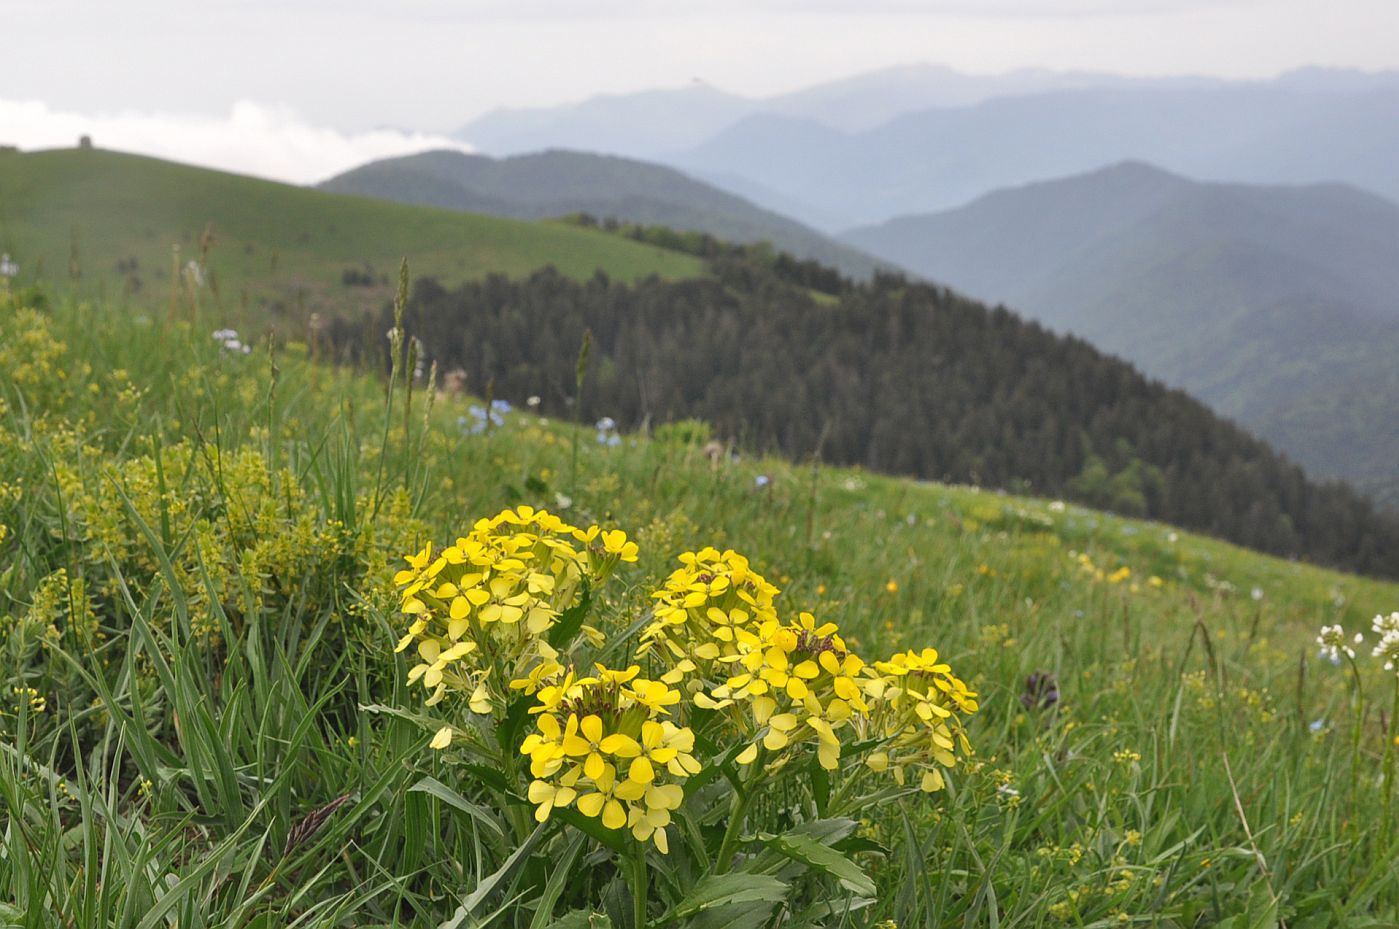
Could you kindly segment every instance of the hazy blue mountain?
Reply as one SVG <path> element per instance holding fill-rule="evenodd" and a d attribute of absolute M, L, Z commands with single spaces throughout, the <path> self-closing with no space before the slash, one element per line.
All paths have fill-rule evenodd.
<path fill-rule="evenodd" d="M 693 146 L 754 111 L 754 101 L 698 83 L 689 87 L 613 95 L 599 95 L 575 104 L 535 108 L 498 108 L 478 118 L 452 133 L 482 151 L 494 155 L 509 155 L 555 148 L 586 150 L 644 158 Z"/>
<path fill-rule="evenodd" d="M 371 162 L 322 183 L 321 189 L 411 203 L 531 219 L 554 217 L 579 212 L 630 222 L 701 231 L 735 242 L 767 241 L 799 257 L 817 259 L 855 277 L 868 277 L 882 262 L 792 220 L 667 167 L 618 157 L 558 150 L 499 159 L 444 150 Z"/>
<path fill-rule="evenodd" d="M 813 120 L 768 114 L 749 115 L 698 146 L 664 160 L 709 178 L 740 177 L 755 190 L 769 190 L 784 201 L 807 205 L 797 218 L 824 225 L 834 215 L 853 225 L 877 222 L 899 214 L 947 209 L 1001 187 L 1091 170 L 1124 159 L 1140 159 L 1193 176 L 1253 183 L 1348 182 L 1399 199 L 1399 90 L 1374 74 L 1368 82 L 1302 74 L 1267 83 L 1179 87 L 1107 87 L 991 99 L 973 106 L 932 109 L 904 115 L 872 130 L 846 133 Z"/>
<path fill-rule="evenodd" d="M 1212 78 L 1133 78 L 1094 72 L 1064 72 L 1031 67 L 994 75 L 968 74 L 940 65 L 923 63 L 888 68 L 823 83 L 781 95 L 758 97 L 727 93 L 700 83 L 681 88 L 596 96 L 580 102 L 549 107 L 497 109 L 463 126 L 455 135 L 490 154 L 505 155 L 556 147 L 588 150 L 647 158 L 692 147 L 746 117 L 761 113 L 809 119 L 831 127 L 852 131 L 872 128 L 903 114 L 933 107 L 972 105 L 998 96 L 1109 86 L 1213 86 L 1222 82 Z"/>
<path fill-rule="evenodd" d="M 1133 362 L 1153 376 L 1185 388 L 1269 439 L 1317 474 L 1350 478 L 1394 503 L 1399 496 L 1399 321 L 1399 205 L 1344 185 L 1264 186 L 1198 182 L 1139 163 L 1125 163 L 1079 176 L 993 192 L 953 211 L 905 217 L 848 232 L 843 240 L 974 296 L 1006 304 L 1061 331 L 1071 331 Z"/>

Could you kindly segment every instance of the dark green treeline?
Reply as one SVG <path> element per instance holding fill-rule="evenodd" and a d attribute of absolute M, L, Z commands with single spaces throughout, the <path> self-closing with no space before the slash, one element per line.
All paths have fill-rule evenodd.
<path fill-rule="evenodd" d="M 1155 518 L 1265 551 L 1379 575 L 1399 576 L 1399 523 L 1344 485 L 1314 483 L 1268 446 L 1186 395 L 1145 378 L 1131 366 L 1076 339 L 1059 336 L 1002 309 L 989 309 L 944 289 L 885 274 L 867 285 L 815 283 L 808 263 L 755 261 L 728 253 L 713 260 L 713 279 L 621 283 L 600 275 L 580 283 L 547 268 L 519 281 L 496 276 L 449 290 L 428 279 L 414 285 L 405 324 L 443 371 L 462 368 L 470 390 L 518 402 L 538 394 L 545 414 L 571 417 L 574 365 L 585 329 L 593 330 L 592 364 L 580 414 L 587 421 L 610 415 L 626 430 L 693 416 L 746 448 L 866 467 L 872 470 L 1068 498 L 1129 515 Z M 338 322 L 332 331 L 343 353 L 362 356 L 367 345 L 381 353 L 391 314 L 364 323 Z"/>

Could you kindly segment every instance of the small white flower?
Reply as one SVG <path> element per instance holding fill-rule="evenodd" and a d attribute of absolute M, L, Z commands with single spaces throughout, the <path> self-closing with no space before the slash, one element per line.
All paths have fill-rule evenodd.
<path fill-rule="evenodd" d="M 1372 653 L 1373 657 L 1384 659 L 1384 670 L 1393 672 L 1399 665 L 1399 628 L 1385 633 L 1379 642 L 1374 648 Z"/>
<path fill-rule="evenodd" d="M 1399 612 L 1394 612 L 1386 616 L 1383 614 L 1377 615 L 1372 622 L 1372 630 L 1378 635 L 1382 637 L 1387 634 L 1394 631 L 1399 631 Z"/>
<path fill-rule="evenodd" d="M 1336 625 L 1321 627 L 1316 641 L 1320 648 L 1320 656 L 1327 658 L 1334 663 L 1339 663 L 1342 654 L 1351 659 L 1355 658 L 1355 653 L 1352 647 L 1347 643 L 1343 627 L 1337 623 Z"/>
<path fill-rule="evenodd" d="M 764 474 L 756 475 L 755 482 L 756 487 L 761 488 L 768 486 L 770 483 L 770 478 Z"/>
<path fill-rule="evenodd" d="M 1264 597 L 1264 592 L 1262 588 L 1257 586 L 1252 587 L 1251 596 L 1253 601 L 1261 601 Z"/>

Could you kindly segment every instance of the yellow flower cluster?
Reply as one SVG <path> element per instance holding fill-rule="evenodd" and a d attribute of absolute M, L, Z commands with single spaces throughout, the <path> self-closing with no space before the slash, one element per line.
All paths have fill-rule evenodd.
<path fill-rule="evenodd" d="M 964 754 L 972 753 L 962 726 L 961 715 L 975 713 L 978 707 L 976 697 L 931 647 L 918 652 L 907 651 L 875 664 L 875 672 L 865 687 L 875 705 L 874 722 L 875 734 L 889 740 L 886 748 L 867 757 L 866 763 L 877 772 L 892 769 L 897 783 L 905 784 L 909 769 L 921 772 L 920 788 L 928 793 L 940 790 L 945 784 L 942 770 L 956 764 L 955 752 L 959 744 Z"/>
<path fill-rule="evenodd" d="M 671 666 L 691 671 L 696 663 L 708 669 L 709 663 L 721 657 L 730 658 L 739 654 L 739 633 L 777 619 L 773 602 L 779 590 L 751 567 L 747 558 L 736 552 L 709 547 L 679 556 L 682 566 L 669 576 L 661 589 L 653 593 L 655 620 L 641 633 L 638 657 L 654 652 Z"/>
<path fill-rule="evenodd" d="M 634 665 L 616 670 L 600 664 L 582 675 L 574 669 L 579 648 L 551 647 L 547 636 L 564 612 L 580 602 L 585 585 L 602 583 L 620 562 L 637 560 L 637 546 L 622 533 L 579 529 L 544 511 L 521 507 L 481 521 L 448 549 L 426 545 L 395 578 L 410 626 L 398 650 L 414 645 L 421 660 L 410 670 L 410 683 L 422 682 L 436 704 L 448 690 L 466 693 L 474 713 L 496 715 L 520 696 L 533 697 L 535 724 L 518 749 L 529 761 L 528 795 L 540 823 L 565 807 L 668 852 L 667 826 L 685 798 L 684 781 L 701 771 L 694 729 L 758 778 L 806 756 L 834 772 L 851 744 L 866 752 L 869 768 L 891 772 L 900 785 L 913 774 L 926 792 L 944 787 L 944 771 L 970 750 L 962 719 L 977 709 L 976 696 L 932 649 L 902 653 L 870 666 L 850 649 L 836 625 L 804 612 L 785 622 L 774 604 L 779 592 L 737 552 L 709 547 L 680 556 L 680 565 L 653 594 L 653 618 L 639 633 Z M 430 743 L 439 749 L 452 743 L 453 729 L 445 725 Z M 605 634 L 591 629 L 588 639 L 600 646 Z M 641 663 L 653 669 L 651 679 L 642 675 Z"/>
<path fill-rule="evenodd" d="M 536 805 L 536 820 L 545 822 L 555 808 L 573 806 L 585 816 L 596 818 L 608 829 L 629 828 L 638 841 L 651 840 L 662 853 L 668 852 L 666 827 L 684 799 L 683 782 L 702 768 L 693 756 L 694 734 L 666 718 L 682 696 L 662 682 L 641 679 L 638 666 L 613 671 L 597 664 L 595 675 L 581 678 L 561 669 L 538 692 L 536 731 L 527 736 L 519 750 L 530 758 L 529 800 Z"/>
<path fill-rule="evenodd" d="M 732 709 L 731 716 L 745 734 L 753 740 L 736 759 L 746 765 L 758 758 L 759 745 L 771 752 L 809 741 L 815 743 L 819 764 L 831 771 L 839 764 L 841 743 L 838 731 L 870 712 L 859 680 L 866 664 L 847 649 L 834 623 L 817 624 L 811 613 L 802 613 L 795 624 L 783 625 L 773 618 L 754 629 L 735 629 L 735 654 L 721 658 L 734 673 L 707 694 L 700 692 L 693 697 L 698 706 L 709 709 Z"/>
<path fill-rule="evenodd" d="M 410 626 L 395 648 L 400 652 L 415 642 L 420 662 L 409 671 L 409 681 L 433 690 L 427 704 L 436 704 L 449 689 L 470 693 L 472 711 L 485 714 L 501 701 L 491 689 L 491 672 L 513 675 L 539 658 L 549 662 L 557 656 L 544 637 L 562 613 L 578 602 L 585 582 L 597 585 L 606 580 L 619 562 L 637 560 L 637 546 L 621 530 L 580 529 L 545 511 L 523 506 L 477 521 L 467 535 L 438 550 L 429 542 L 420 552 L 406 557 L 409 566 L 393 578 L 401 590 L 400 610 L 411 618 Z"/>

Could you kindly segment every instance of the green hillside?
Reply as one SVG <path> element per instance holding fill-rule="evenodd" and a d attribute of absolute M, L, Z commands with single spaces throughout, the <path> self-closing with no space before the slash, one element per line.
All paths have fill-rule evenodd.
<path fill-rule="evenodd" d="M 0 725 L 0 924 L 41 927 L 270 926 L 750 927 L 1025 926 L 1385 926 L 1399 904 L 1392 704 L 1399 689 L 1365 642 L 1354 664 L 1315 659 L 1317 626 L 1339 622 L 1349 635 L 1399 606 L 1399 586 L 1267 557 L 1169 528 L 1051 501 L 758 458 L 710 455 L 701 423 L 601 443 L 557 420 L 508 411 L 487 427 L 470 397 L 386 391 L 383 381 L 309 364 L 296 343 L 277 355 L 229 353 L 187 322 L 190 306 L 140 327 L 103 305 L 65 305 L 41 314 L 0 297 L 0 639 L 8 675 Z M 640 549 L 578 613 L 608 636 L 549 635 L 576 668 L 625 667 L 658 587 L 688 550 L 734 547 L 776 588 L 784 622 L 807 610 L 841 628 L 842 648 L 870 659 L 932 646 L 979 695 L 942 791 L 928 795 L 861 757 L 881 742 L 847 736 L 836 768 L 818 766 L 814 743 L 764 738 L 764 761 L 740 768 L 726 717 L 715 715 L 693 751 L 704 760 L 672 814 L 667 851 L 567 805 L 537 824 L 532 775 L 514 733 L 536 699 L 493 679 L 484 703 L 455 688 L 430 706 L 414 680 L 435 650 L 393 650 L 419 614 L 401 615 L 394 577 L 405 555 L 469 532 L 473 520 L 517 505 L 548 506 L 573 524 L 623 528 Z M 703 728 L 688 693 L 711 685 L 697 672 L 673 718 Z M 660 674 L 655 652 L 636 659 L 646 675 Z"/>
<path fill-rule="evenodd" d="M 879 267 L 889 265 L 788 218 L 667 167 L 638 160 L 558 149 L 498 159 L 452 151 L 435 151 L 371 162 L 321 183 L 320 189 L 520 218 L 539 219 L 580 213 L 630 224 L 660 225 L 679 230 L 703 232 L 736 243 L 766 242 L 799 258 L 817 260 L 855 278 L 870 278 Z"/>
<path fill-rule="evenodd" d="M 692 258 L 603 234 L 557 224 L 523 222 L 333 194 L 100 149 L 0 154 L 0 249 L 9 252 L 21 266 L 20 280 L 66 281 L 76 270 L 83 294 L 130 295 L 156 308 L 170 297 L 173 246 L 179 246 L 179 264 L 201 257 L 200 238 L 212 223 L 213 242 L 208 254 L 208 281 L 201 302 L 223 306 L 226 320 L 237 318 L 245 301 L 254 315 L 279 307 L 302 318 L 311 311 L 376 306 L 388 297 L 401 258 L 407 257 L 416 271 L 458 282 L 494 272 L 521 274 L 551 263 L 570 276 L 585 278 L 598 269 L 629 280 L 653 274 L 679 279 L 701 273 L 701 265 Z M 347 269 L 362 275 L 354 287 L 342 282 Z"/>

